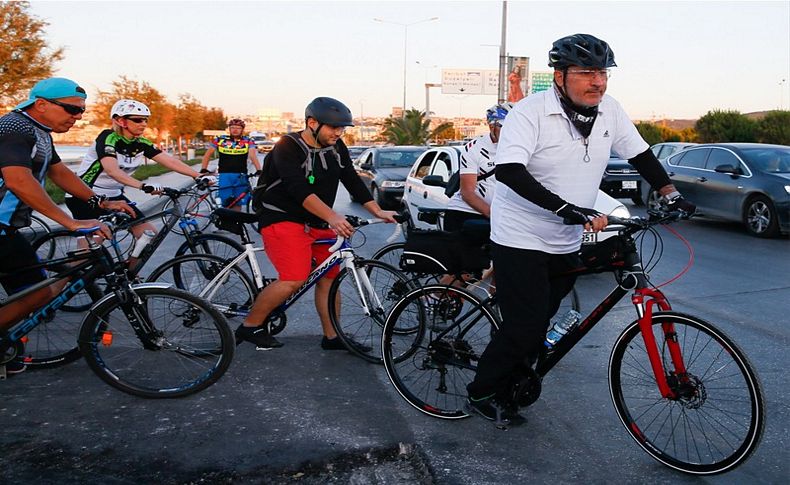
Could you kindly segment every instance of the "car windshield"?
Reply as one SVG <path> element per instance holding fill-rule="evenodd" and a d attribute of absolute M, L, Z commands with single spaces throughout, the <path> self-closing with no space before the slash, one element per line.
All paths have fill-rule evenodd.
<path fill-rule="evenodd" d="M 790 173 L 790 147 L 784 148 L 769 147 L 764 148 L 745 148 L 741 149 L 746 159 L 751 162 L 756 169 L 764 172 L 773 173 Z"/>
<path fill-rule="evenodd" d="M 366 148 L 364 147 L 348 147 L 350 158 L 354 159 L 360 155 L 360 154 L 366 150 Z"/>
<path fill-rule="evenodd" d="M 378 166 L 382 168 L 403 167 L 411 167 L 419 156 L 422 154 L 422 151 L 415 150 L 401 151 L 391 151 L 380 151 L 377 158 Z"/>

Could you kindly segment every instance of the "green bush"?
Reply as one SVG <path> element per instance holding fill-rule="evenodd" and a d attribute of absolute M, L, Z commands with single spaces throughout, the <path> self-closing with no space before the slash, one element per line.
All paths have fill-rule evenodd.
<path fill-rule="evenodd" d="M 695 129 L 697 133 L 699 142 L 704 143 L 739 142 L 753 142 L 757 141 L 755 133 L 757 125 L 754 121 L 737 111 L 733 110 L 713 110 L 704 115 L 696 122 Z"/>
<path fill-rule="evenodd" d="M 757 128 L 757 136 L 760 142 L 773 144 L 790 145 L 790 111 L 786 110 L 775 110 L 767 113 L 762 119 L 758 121 Z"/>

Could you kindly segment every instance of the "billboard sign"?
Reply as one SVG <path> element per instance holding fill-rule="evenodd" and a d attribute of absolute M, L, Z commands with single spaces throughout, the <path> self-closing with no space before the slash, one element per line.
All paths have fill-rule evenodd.
<path fill-rule="evenodd" d="M 472 69 L 442 69 L 442 94 L 462 94 L 493 95 L 497 95 L 498 79 L 498 71 L 494 70 Z"/>
<path fill-rule="evenodd" d="M 528 91 L 529 69 L 529 57 L 520 57 L 508 56 L 507 61 L 507 86 L 508 86 L 506 98 L 508 102 L 516 102 L 524 98 Z"/>

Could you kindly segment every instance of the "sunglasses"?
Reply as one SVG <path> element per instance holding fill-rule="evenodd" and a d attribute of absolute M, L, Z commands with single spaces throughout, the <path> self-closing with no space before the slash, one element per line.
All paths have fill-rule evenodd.
<path fill-rule="evenodd" d="M 134 123 L 138 124 L 142 123 L 146 123 L 148 122 L 148 118 L 143 118 L 145 117 L 138 118 L 126 117 L 125 119 Z"/>
<path fill-rule="evenodd" d="M 79 106 L 61 102 L 53 99 L 41 98 L 64 109 L 64 111 L 73 116 L 84 113 L 87 108 Z"/>

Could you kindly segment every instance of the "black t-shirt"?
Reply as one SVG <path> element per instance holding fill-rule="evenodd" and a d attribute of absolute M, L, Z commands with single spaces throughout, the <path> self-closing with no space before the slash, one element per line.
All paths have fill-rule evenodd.
<path fill-rule="evenodd" d="M 342 140 L 338 140 L 334 148 L 320 149 L 309 149 L 309 154 L 305 153 L 305 149 L 295 140 L 289 136 L 283 136 L 263 163 L 272 165 L 264 167 L 264 177 L 269 187 L 261 198 L 264 208 L 259 212 L 261 227 L 284 221 L 317 224 L 325 222 L 305 209 L 302 204 L 309 195 L 314 194 L 330 207 L 334 205 L 340 181 L 353 197 L 362 204 L 372 200 L 371 194 L 354 169 L 348 150 Z M 308 178 L 311 173 L 314 178 L 314 183 L 310 185 Z M 300 136 L 301 132 L 295 135 Z"/>
<path fill-rule="evenodd" d="M 218 153 L 218 173 L 247 173 L 248 158 L 250 150 L 255 150 L 255 142 L 250 138 L 245 136 L 235 139 L 227 135 L 224 135 L 213 138 L 211 144 Z"/>
<path fill-rule="evenodd" d="M 22 112 L 12 112 L 0 117 L 0 169 L 6 167 L 17 166 L 29 168 L 36 179 L 43 185 L 49 166 L 60 162 L 60 158 L 56 153 L 50 133 L 51 129 L 37 122 Z M 30 224 L 30 216 L 32 209 L 21 201 L 16 195 L 11 192 L 5 184 L 0 170 L 0 229 L 4 226 L 16 228 L 25 227 Z"/>

